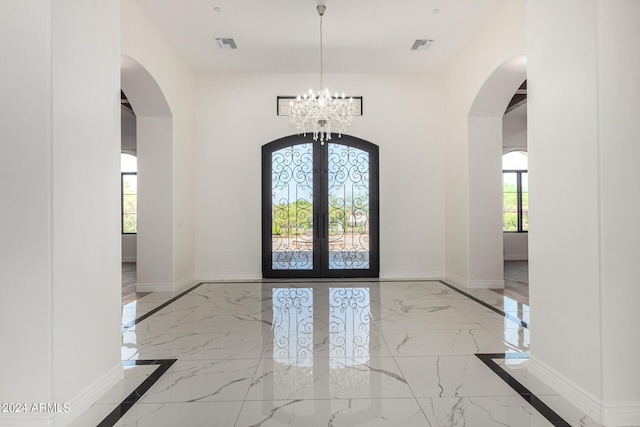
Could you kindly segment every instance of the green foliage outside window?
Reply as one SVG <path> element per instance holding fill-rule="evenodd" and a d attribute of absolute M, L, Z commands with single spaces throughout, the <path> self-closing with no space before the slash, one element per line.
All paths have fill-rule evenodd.
<path fill-rule="evenodd" d="M 122 174 L 122 234 L 132 234 L 137 233 L 137 174 Z"/>
<path fill-rule="evenodd" d="M 505 178 L 503 184 L 503 205 L 502 209 L 503 215 L 503 231 L 508 232 L 528 231 L 528 192 L 518 192 L 517 184 L 510 182 L 509 175 L 512 175 L 515 180 L 516 174 L 526 174 L 526 172 L 505 172 L 504 174 Z M 520 230 L 518 228 L 518 218 L 519 214 L 518 209 L 518 198 L 521 197 L 522 215 L 522 226 Z"/>
<path fill-rule="evenodd" d="M 312 233 L 313 219 L 313 205 L 311 201 L 304 199 L 300 199 L 292 203 L 272 204 L 272 235 L 284 238 L 291 236 L 307 235 Z M 354 198 L 347 196 L 346 200 L 338 199 L 332 195 L 329 200 L 329 224 L 330 234 L 339 233 L 343 230 L 347 230 L 351 228 L 362 227 L 362 225 L 349 224 L 349 220 L 356 220 L 362 223 L 369 215 L 369 204 L 368 195 L 364 194 L 359 194 Z"/>

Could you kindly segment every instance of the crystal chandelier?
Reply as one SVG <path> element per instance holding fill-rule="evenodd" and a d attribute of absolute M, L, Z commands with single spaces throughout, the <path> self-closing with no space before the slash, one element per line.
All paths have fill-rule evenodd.
<path fill-rule="evenodd" d="M 316 9 L 320 17 L 320 90 L 314 93 L 311 89 L 306 93 L 290 103 L 290 125 L 297 130 L 298 134 L 313 133 L 313 140 L 323 143 L 331 139 L 331 129 L 333 124 L 339 137 L 352 122 L 355 110 L 353 103 L 353 98 L 345 99 L 344 92 L 340 98 L 337 91 L 333 97 L 326 87 L 323 91 L 323 45 L 322 18 L 326 9 L 325 5 L 320 4 Z"/>

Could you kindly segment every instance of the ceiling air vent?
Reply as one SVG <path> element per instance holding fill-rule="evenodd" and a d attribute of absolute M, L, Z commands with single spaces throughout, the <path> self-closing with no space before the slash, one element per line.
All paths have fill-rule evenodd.
<path fill-rule="evenodd" d="M 411 48 L 413 50 L 426 50 L 433 41 L 434 40 L 428 39 L 416 39 Z"/>
<path fill-rule="evenodd" d="M 232 38 L 216 38 L 216 40 L 221 48 L 224 49 L 237 49 L 236 41 Z"/>

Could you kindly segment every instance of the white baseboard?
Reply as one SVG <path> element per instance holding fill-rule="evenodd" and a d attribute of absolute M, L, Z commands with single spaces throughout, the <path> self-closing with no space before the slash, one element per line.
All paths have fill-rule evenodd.
<path fill-rule="evenodd" d="M 528 254 L 505 254 L 504 256 L 504 260 L 507 261 L 524 261 L 528 260 Z"/>
<path fill-rule="evenodd" d="M 504 280 L 469 280 L 467 283 L 467 287 L 470 289 L 504 289 Z"/>
<path fill-rule="evenodd" d="M 211 283 L 234 282 L 258 282 L 262 280 L 262 274 L 248 274 L 238 275 L 220 276 L 213 273 L 198 273 L 197 275 L 198 279 L 194 281 L 198 283 L 203 282 Z"/>
<path fill-rule="evenodd" d="M 441 280 L 444 276 L 444 271 L 384 271 L 384 270 L 380 272 L 380 280 L 400 280 L 402 281 L 407 280 Z"/>
<path fill-rule="evenodd" d="M 612 402 L 605 402 L 599 399 L 543 362 L 540 361 L 532 355 L 529 360 L 529 372 L 540 379 L 552 388 L 557 391 L 570 402 L 579 409 L 600 424 L 611 427 L 618 426 L 635 426 L 640 425 L 640 402 L 636 401 Z"/>
<path fill-rule="evenodd" d="M 418 271 L 410 272 L 402 271 L 404 272 L 393 273 L 381 272 L 380 276 L 380 280 L 387 280 L 392 281 L 396 280 L 401 281 L 413 280 L 418 281 L 425 281 L 442 280 L 444 276 L 444 272 L 440 271 Z M 227 282 L 231 283 L 238 282 L 259 282 L 263 280 L 262 275 L 251 275 L 253 274 L 221 277 L 214 277 L 214 275 L 198 274 L 199 279 L 192 281 L 196 283 L 204 282 L 209 283 L 222 283 Z"/>
<path fill-rule="evenodd" d="M 54 402 L 59 404 L 60 412 L 54 413 L 37 413 L 33 412 L 18 414 L 12 413 L 10 414 L 6 413 L 0 414 L 0 426 L 5 427 L 64 427 L 70 424 L 87 410 L 105 394 L 109 390 L 124 378 L 124 371 L 121 363 L 119 363 L 67 402 Z M 69 412 L 63 412 L 64 404 L 68 404 Z M 26 404 L 28 410 L 30 404 Z"/>
<path fill-rule="evenodd" d="M 173 283 L 136 283 L 136 292 L 142 293 L 143 292 L 171 292 L 175 291 Z"/>
<path fill-rule="evenodd" d="M 196 283 L 194 274 L 191 274 L 174 283 L 174 290 L 178 290 L 182 288 L 186 287 L 189 285 L 195 285 Z"/>
<path fill-rule="evenodd" d="M 137 262 L 137 258 L 136 256 L 132 256 L 126 257 L 123 256 L 122 258 L 122 262 L 126 263 Z"/>
<path fill-rule="evenodd" d="M 185 287 L 188 285 L 196 283 L 193 273 L 173 283 L 136 283 L 136 292 L 173 292 Z"/>
<path fill-rule="evenodd" d="M 457 275 L 457 274 L 449 272 L 447 272 L 445 276 L 446 277 L 446 281 L 461 288 L 469 288 L 468 283 L 469 283 L 468 279 L 462 277 Z"/>
<path fill-rule="evenodd" d="M 504 289 L 504 280 L 470 280 L 457 275 L 454 273 L 448 272 L 445 277 L 446 277 L 446 281 L 462 289 Z"/>

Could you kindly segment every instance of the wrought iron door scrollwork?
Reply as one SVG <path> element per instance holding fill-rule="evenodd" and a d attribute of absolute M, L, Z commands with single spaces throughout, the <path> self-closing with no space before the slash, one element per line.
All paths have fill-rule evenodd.
<path fill-rule="evenodd" d="M 314 324 L 313 293 L 313 288 L 274 288 L 272 292 L 273 316 L 273 379 L 273 398 L 289 398 L 291 390 L 312 389 L 314 368 L 313 363 L 313 328 Z"/>
<path fill-rule="evenodd" d="M 270 142 L 262 147 L 262 270 L 264 278 L 365 277 L 379 277 L 379 253 L 378 146 L 351 136 L 343 135 L 339 143 L 313 144 L 302 136 L 289 136 Z"/>
<path fill-rule="evenodd" d="M 273 322 L 274 342 L 273 355 L 274 359 L 281 359 L 288 361 L 313 357 L 313 288 L 274 288 L 272 293 L 273 305 Z"/>
<path fill-rule="evenodd" d="M 370 295 L 369 288 L 331 288 L 329 292 L 329 311 L 330 357 L 345 359 L 347 364 L 360 364 L 368 362 L 370 354 L 369 344 L 371 315 L 370 310 Z"/>
<path fill-rule="evenodd" d="M 273 152 L 271 157 L 272 167 L 272 267 L 275 271 L 279 269 L 290 270 L 313 269 L 313 148 L 311 144 L 301 144 L 292 146 Z"/>
<path fill-rule="evenodd" d="M 357 148 L 339 144 L 329 143 L 328 164 L 329 246 L 329 268 L 334 269 L 364 269 L 369 268 L 369 236 L 370 190 L 369 186 L 370 162 L 369 153 Z"/>

